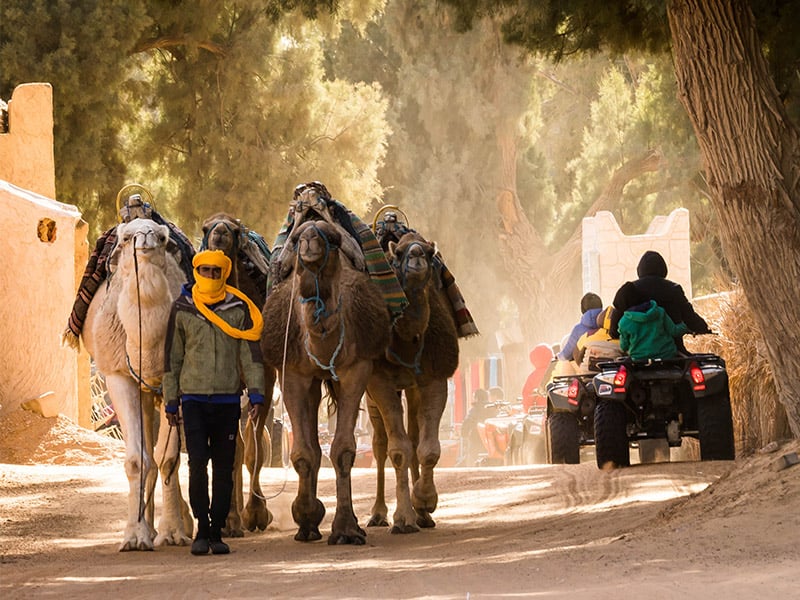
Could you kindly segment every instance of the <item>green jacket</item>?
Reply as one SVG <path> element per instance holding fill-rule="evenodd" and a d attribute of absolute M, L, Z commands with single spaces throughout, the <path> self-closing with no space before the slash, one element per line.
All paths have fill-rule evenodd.
<path fill-rule="evenodd" d="M 202 316 L 193 303 L 190 288 L 185 286 L 181 295 L 173 304 L 166 336 L 165 359 L 165 370 L 162 385 L 164 402 L 176 408 L 179 396 L 183 394 L 218 395 L 240 394 L 245 386 L 252 399 L 263 397 L 265 382 L 264 368 L 259 342 L 232 338 Z M 225 300 L 211 308 L 227 322 L 238 329 L 246 329 L 253 326 L 247 306 L 232 294 L 228 294 Z"/>
<path fill-rule="evenodd" d="M 683 323 L 675 324 L 666 313 L 664 309 L 651 299 L 648 304 L 641 305 L 625 312 L 619 322 L 620 344 L 621 350 L 625 351 L 634 359 L 657 358 L 672 358 L 678 355 L 677 345 L 674 338 L 681 336 L 689 331 L 687 325 Z M 643 306 L 647 308 L 642 311 Z"/>

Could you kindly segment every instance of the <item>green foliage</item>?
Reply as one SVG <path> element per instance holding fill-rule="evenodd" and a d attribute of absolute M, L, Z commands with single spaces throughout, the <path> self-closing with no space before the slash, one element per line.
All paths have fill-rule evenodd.
<path fill-rule="evenodd" d="M 629 0 L 625 2 L 598 3 L 591 0 L 542 0 L 535 2 L 523 2 L 516 0 L 439 0 L 456 10 L 456 28 L 461 31 L 471 30 L 482 17 L 491 16 L 502 19 L 505 39 L 509 42 L 546 55 L 558 61 L 578 53 L 605 51 L 620 52 L 639 50 L 653 53 L 667 51 L 669 34 L 664 1 L 657 0 Z"/>
<path fill-rule="evenodd" d="M 114 202 L 118 188 L 134 179 L 154 190 L 158 209 L 191 234 L 198 231 L 199 222 L 210 213 L 226 209 L 269 238 L 280 226 L 296 183 L 322 179 L 334 195 L 359 210 L 382 192 L 375 175 L 384 155 L 388 131 L 384 116 L 386 104 L 379 86 L 323 78 L 321 42 L 338 34 L 338 21 L 329 14 L 335 7 L 362 28 L 383 2 L 334 3 L 327 0 L 218 2 L 214 0 L 162 2 L 156 0 L 99 2 L 6 0 L 2 5 L 0 63 L 0 95 L 7 97 L 18 83 L 46 80 L 54 85 L 57 188 L 59 199 L 76 202 L 96 233 L 115 223 Z"/>
<path fill-rule="evenodd" d="M 9 99 L 14 87 L 22 83 L 41 81 L 52 83 L 54 90 L 54 146 L 58 199 L 76 203 L 83 208 L 87 219 L 94 219 L 97 197 L 113 197 L 125 178 L 125 158 L 116 136 L 117 123 L 131 121 L 135 116 L 134 107 L 120 100 L 121 96 L 142 93 L 142 83 L 131 77 L 128 58 L 138 38 L 139 31 L 151 24 L 142 3 L 123 0 L 103 0 L 53 3 L 42 0 L 5 0 L 0 7 L 0 65 L 0 96 Z"/>

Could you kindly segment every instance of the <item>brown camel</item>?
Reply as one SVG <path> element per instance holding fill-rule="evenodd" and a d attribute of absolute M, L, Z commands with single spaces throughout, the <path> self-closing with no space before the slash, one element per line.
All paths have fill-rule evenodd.
<path fill-rule="evenodd" d="M 436 247 L 414 231 L 388 244 L 389 259 L 410 303 L 392 328 L 390 344 L 384 356 L 377 360 L 367 387 L 367 404 L 373 429 L 373 449 L 378 471 L 376 497 L 368 526 L 388 525 L 388 511 L 384 496 L 385 486 L 384 466 L 388 455 L 395 469 L 397 505 L 392 528 L 393 533 L 416 533 L 419 527 L 435 527 L 431 514 L 437 507 L 438 495 L 434 481 L 434 468 L 440 457 L 439 426 L 447 400 L 447 382 L 458 366 L 459 350 L 456 323 L 436 269 Z M 404 411 L 400 396 L 404 391 L 408 407 L 408 433 L 404 425 Z M 409 469 L 414 483 L 412 495 L 409 489 Z"/>
<path fill-rule="evenodd" d="M 254 424 L 245 410 L 243 414 L 244 419 L 237 442 L 234 471 L 234 487 L 231 507 L 226 523 L 224 534 L 231 537 L 240 537 L 244 535 L 243 527 L 250 531 L 265 530 L 273 519 L 260 485 L 260 472 L 263 464 L 270 464 L 271 454 L 271 443 L 269 439 L 273 417 L 271 392 L 274 386 L 276 377 L 274 369 L 265 366 L 265 385 L 266 407 Z M 204 249 L 221 250 L 231 259 L 232 267 L 227 283 L 245 293 L 259 308 L 263 309 L 266 297 L 266 280 L 269 259 L 248 235 L 248 231 L 237 218 L 221 211 L 210 216 L 202 224 Z M 247 467 L 250 477 L 248 500 L 244 502 L 242 468 L 243 463 Z M 248 404 L 245 398 L 242 405 Z"/>
<path fill-rule="evenodd" d="M 154 408 L 164 370 L 164 342 L 171 306 L 186 278 L 177 260 L 167 249 L 170 228 L 143 217 L 117 226 L 117 245 L 109 258 L 108 267 L 110 274 L 99 286 L 90 304 L 81 334 L 86 348 L 105 378 L 108 391 L 121 426 L 125 443 L 125 469 L 129 479 L 128 517 L 120 550 L 151 550 L 159 544 L 184 545 L 191 542 L 193 520 L 187 504 L 182 497 L 177 472 L 179 461 L 179 432 L 168 424 L 163 411 L 154 452 Z M 154 525 L 154 490 L 159 469 L 162 477 L 162 513 L 157 533 Z"/>
<path fill-rule="evenodd" d="M 294 540 L 311 541 L 321 539 L 319 527 L 325 513 L 325 507 L 316 495 L 321 456 L 318 434 L 318 414 L 324 381 L 336 405 L 337 418 L 330 456 L 336 475 L 336 511 L 328 544 L 365 544 L 366 532 L 359 526 L 353 510 L 350 475 L 356 453 L 354 431 L 361 398 L 372 371 L 374 359 L 383 354 L 388 343 L 390 327 L 389 314 L 381 293 L 366 273 L 353 267 L 340 249 L 342 242 L 340 230 L 325 221 L 306 221 L 292 231 L 287 245 L 295 255 L 292 275 L 274 286 L 267 300 L 264 311 L 265 328 L 262 337 L 262 349 L 266 365 L 277 369 L 286 405 L 293 428 L 292 463 L 299 476 L 298 493 L 292 505 L 293 517 L 299 528 Z"/>

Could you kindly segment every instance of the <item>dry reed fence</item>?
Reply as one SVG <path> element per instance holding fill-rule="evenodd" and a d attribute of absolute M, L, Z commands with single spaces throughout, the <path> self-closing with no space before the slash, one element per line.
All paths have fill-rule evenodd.
<path fill-rule="evenodd" d="M 703 316 L 717 335 L 711 336 L 685 337 L 687 348 L 693 352 L 709 352 L 717 354 L 725 359 L 728 370 L 736 450 L 737 456 L 748 455 L 772 442 L 792 438 L 785 410 L 779 402 L 771 367 L 768 362 L 763 338 L 756 326 L 751 309 L 741 289 L 737 288 L 732 291 L 693 299 L 693 303 L 698 313 Z"/>

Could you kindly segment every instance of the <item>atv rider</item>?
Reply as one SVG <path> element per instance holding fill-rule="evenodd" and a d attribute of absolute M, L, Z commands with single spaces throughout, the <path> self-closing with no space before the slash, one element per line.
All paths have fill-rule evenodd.
<path fill-rule="evenodd" d="M 592 333 L 598 329 L 597 318 L 602 311 L 602 300 L 596 293 L 588 292 L 581 299 L 580 303 L 581 317 L 578 323 L 574 325 L 566 341 L 562 343 L 560 351 L 556 354 L 556 358 L 560 361 L 571 361 L 580 362 L 577 352 L 577 346 L 578 340 L 585 334 Z"/>
<path fill-rule="evenodd" d="M 704 319 L 696 313 L 680 285 L 666 278 L 668 270 L 665 260 L 657 251 L 646 251 L 642 256 L 637 267 L 638 280 L 624 283 L 616 293 L 613 303 L 615 309 L 611 318 L 610 333 L 613 338 L 620 338 L 619 322 L 625 311 L 652 299 L 661 307 L 675 324 L 685 323 L 686 332 L 694 334 L 713 333 Z M 674 337 L 678 352 L 682 354 L 689 354 L 684 345 L 681 335 Z"/>
<path fill-rule="evenodd" d="M 688 333 L 688 328 L 685 323 L 674 323 L 666 313 L 664 309 L 653 300 L 649 300 L 644 303 L 630 308 L 625 311 L 618 324 L 620 335 L 620 349 L 628 354 L 633 360 L 648 359 L 668 359 L 678 357 L 678 350 L 676 340 L 680 340 L 683 334 Z"/>

